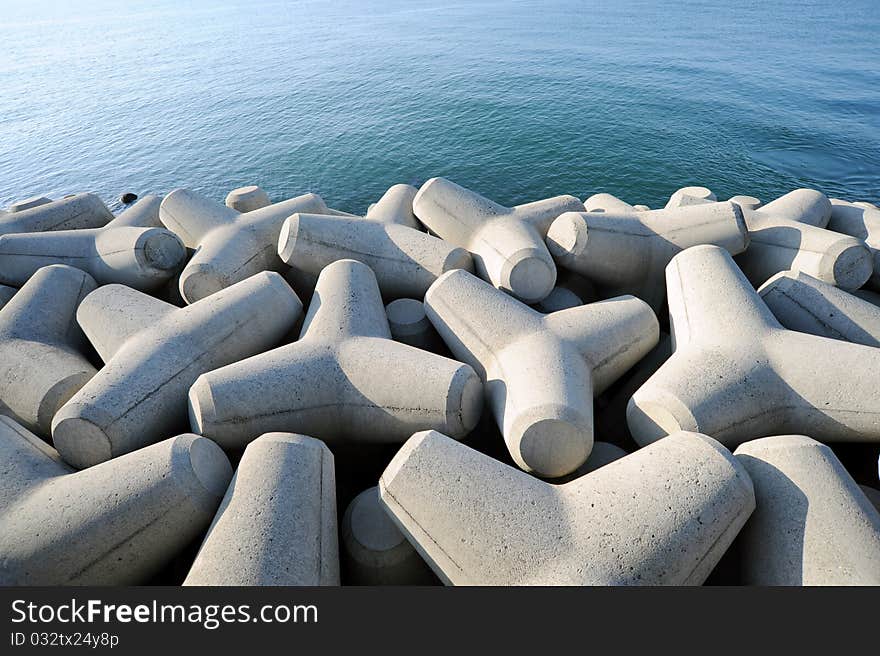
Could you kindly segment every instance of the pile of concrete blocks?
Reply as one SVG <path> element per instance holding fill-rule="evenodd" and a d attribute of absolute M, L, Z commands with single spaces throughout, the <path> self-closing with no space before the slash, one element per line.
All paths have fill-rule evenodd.
<path fill-rule="evenodd" d="M 319 194 L 304 193 L 277 201 L 255 184 L 234 189 L 222 201 L 188 188 L 142 197 L 116 217 L 95 194 L 27 198 L 0 211 L 0 585 L 646 585 L 880 585 L 880 395 L 872 383 L 880 369 L 880 209 L 871 203 L 828 198 L 816 189 L 797 189 L 767 203 L 742 193 L 722 200 L 707 186 L 681 187 L 657 210 L 603 193 L 498 201 L 442 177 L 420 185 L 394 184 L 360 215 L 332 208 Z"/>

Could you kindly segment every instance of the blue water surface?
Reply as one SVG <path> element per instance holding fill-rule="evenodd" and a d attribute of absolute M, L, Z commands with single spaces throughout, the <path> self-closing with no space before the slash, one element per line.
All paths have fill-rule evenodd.
<path fill-rule="evenodd" d="M 606 190 L 631 202 L 659 206 L 677 186 L 704 183 L 723 198 L 743 192 L 766 200 L 803 185 L 849 200 L 880 200 L 880 2 L 876 0 L 779 0 L 762 2 L 729 0 L 505 1 L 446 3 L 425 0 L 348 2 L 243 0 L 76 1 L 2 0 L 0 62 L 0 207 L 29 195 L 95 191 L 111 204 L 122 191 L 163 193 L 186 186 L 222 199 L 230 188 L 257 183 L 277 200 L 308 191 L 318 192 L 337 208 L 360 213 L 390 185 L 443 175 L 508 205 L 564 192 L 581 196 Z"/>

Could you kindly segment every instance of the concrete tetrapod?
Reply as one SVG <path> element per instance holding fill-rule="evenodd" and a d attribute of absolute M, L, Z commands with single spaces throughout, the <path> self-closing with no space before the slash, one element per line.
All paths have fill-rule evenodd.
<path fill-rule="evenodd" d="M 295 586 L 340 585 L 334 459 L 329 449 L 320 441 L 306 436 L 287 433 L 270 433 L 259 437 L 248 445 L 183 585 Z"/>
<path fill-rule="evenodd" d="M 13 297 L 18 290 L 13 287 L 2 285 L 0 285 L 0 309 L 2 309 Z"/>
<path fill-rule="evenodd" d="M 467 250 L 453 246 L 442 240 L 406 226 L 354 218 L 298 213 L 291 216 L 285 221 L 280 233 L 278 251 L 282 261 L 308 274 L 317 275 L 328 265 L 340 259 L 357 259 L 372 268 L 384 298 L 392 300 L 409 297 L 421 298 L 437 277 L 450 270 L 460 268 L 473 271 L 472 259 Z"/>
<path fill-rule="evenodd" d="M 432 178 L 423 185 L 413 201 L 413 211 L 421 222 L 440 237 L 472 252 L 477 273 L 498 288 L 508 292 L 526 303 L 537 303 L 547 296 L 553 288 L 556 280 L 556 268 L 543 240 L 552 221 L 566 211 L 583 211 L 583 204 L 574 196 L 559 196 L 510 208 L 504 207 L 448 180 L 441 178 Z"/>
<path fill-rule="evenodd" d="M 868 499 L 878 512 L 880 512 L 880 490 L 864 485 L 859 486 Z"/>
<path fill-rule="evenodd" d="M 706 187 L 698 186 L 689 186 L 678 189 L 671 195 L 664 208 L 667 210 L 694 205 L 697 205 L 716 202 L 717 198 L 713 192 Z"/>
<path fill-rule="evenodd" d="M 57 265 L 39 270 L 0 311 L 0 415 L 5 415 L 44 437 L 49 436 L 53 417 L 62 405 L 95 375 L 96 370 L 80 351 L 86 344 L 83 334 L 74 319 L 77 308 L 84 297 L 95 289 L 95 282 L 88 274 L 67 266 Z"/>
<path fill-rule="evenodd" d="M 400 530 L 380 502 L 378 487 L 372 487 L 359 494 L 349 505 L 345 512 L 341 527 L 341 542 L 346 584 L 363 585 L 426 585 L 436 581 L 426 563 Z"/>
<path fill-rule="evenodd" d="M 571 271 L 563 270 L 558 272 L 556 285 L 549 295 L 539 302 L 531 306 L 543 313 L 549 313 L 582 305 L 599 300 L 595 287 L 592 282 L 582 276 Z"/>
<path fill-rule="evenodd" d="M 665 294 L 662 272 L 674 255 L 688 247 L 701 244 L 716 244 L 735 254 L 743 251 L 750 241 L 741 209 L 732 203 L 709 203 L 679 208 L 638 212 L 571 212 L 563 214 L 554 221 L 547 234 L 547 245 L 559 266 L 579 273 L 598 285 L 606 296 L 632 294 L 644 300 L 656 311 L 662 304 Z"/>
<path fill-rule="evenodd" d="M 880 514 L 849 474 L 830 448 L 808 437 L 797 435 L 786 435 L 754 440 L 741 445 L 734 454 L 752 479 L 755 488 L 756 510 L 740 534 L 737 544 L 743 584 L 753 585 L 880 585 Z"/>
<path fill-rule="evenodd" d="M 190 390 L 190 416 L 194 431 L 213 438 L 226 448 L 241 448 L 259 434 L 278 430 L 297 431 L 331 443 L 343 441 L 390 443 L 405 441 L 415 431 L 432 428 L 441 429 L 456 437 L 463 437 L 477 424 L 482 406 L 482 384 L 472 369 L 466 365 L 392 340 L 385 312 L 373 272 L 365 264 L 351 260 L 340 260 L 323 269 L 306 316 L 299 341 L 202 375 Z"/>
<path fill-rule="evenodd" d="M 95 194 L 84 193 L 0 216 L 0 235 L 19 233 L 95 228 L 102 227 L 114 219 L 113 215 L 103 202 Z"/>
<path fill-rule="evenodd" d="M 253 211 L 270 205 L 271 201 L 268 195 L 260 186 L 251 185 L 235 189 L 228 193 L 225 199 L 225 205 L 230 208 L 242 213 Z"/>
<path fill-rule="evenodd" d="M 873 266 L 870 252 L 861 240 L 824 229 L 831 215 L 831 204 L 822 193 L 807 189 L 797 189 L 753 211 L 743 210 L 750 237 L 749 248 L 737 258 L 737 263 L 756 288 L 780 271 L 791 270 L 802 271 L 825 282 L 847 289 L 857 289 L 870 277 Z"/>
<path fill-rule="evenodd" d="M 177 189 L 163 199 L 160 209 L 160 218 L 164 225 L 178 235 L 187 247 L 196 249 L 196 253 L 180 275 L 180 293 L 188 303 L 193 303 L 262 271 L 279 271 L 285 266 L 278 256 L 278 238 L 284 220 L 292 214 L 299 212 L 324 213 L 331 212 L 318 194 L 306 194 L 243 214 L 186 189 Z"/>
<path fill-rule="evenodd" d="M 233 472 L 227 458 L 217 444 L 195 435 L 182 435 L 83 471 L 75 472 L 44 442 L 7 418 L 0 417 L 0 458 L 4 464 L 0 486 L 0 585 L 129 585 L 143 583 L 207 528 Z"/>
<path fill-rule="evenodd" d="M 8 208 L 8 213 L 13 213 L 47 204 L 53 201 L 49 198 L 37 195 L 39 196 L 33 196 L 26 199 L 14 202 Z"/>
<path fill-rule="evenodd" d="M 488 402 L 514 461 L 525 470 L 547 477 L 560 477 L 577 469 L 588 457 L 593 443 L 593 395 L 603 391 L 656 345 L 659 333 L 657 318 L 645 302 L 629 295 L 544 315 L 463 270 L 446 273 L 429 290 L 424 301 L 429 318 L 455 357 L 472 365 L 485 383 Z"/>
<path fill-rule="evenodd" d="M 415 299 L 402 298 L 391 302 L 385 308 L 391 335 L 396 341 L 428 351 L 435 352 L 442 347 L 442 342 L 427 316 L 423 302 Z"/>
<path fill-rule="evenodd" d="M 589 457 L 577 470 L 563 477 L 550 481 L 555 484 L 563 484 L 597 470 L 627 455 L 627 452 L 618 446 L 607 442 L 595 441 Z"/>
<path fill-rule="evenodd" d="M 413 201 L 418 191 L 414 186 L 405 184 L 399 184 L 391 186 L 378 201 L 370 206 L 364 218 L 381 223 L 402 225 L 422 231 L 423 227 L 413 213 Z"/>
<path fill-rule="evenodd" d="M 77 312 L 77 319 L 107 365 L 58 412 L 51 427 L 54 444 L 67 463 L 82 469 L 171 436 L 187 418 L 187 391 L 201 374 L 276 346 L 301 315 L 302 304 L 278 273 L 263 272 L 183 309 L 119 285 L 101 287 L 86 298 Z"/>
<path fill-rule="evenodd" d="M 40 268 L 56 264 L 64 264 L 78 268 L 90 274 L 99 285 L 117 283 L 144 291 L 154 290 L 166 284 L 179 270 L 187 256 L 186 250 L 178 237 L 168 229 L 134 225 L 142 222 L 151 223 L 158 214 L 159 198 L 146 197 L 103 228 L 0 235 L 0 283 L 22 285 Z"/>
<path fill-rule="evenodd" d="M 880 348 L 880 308 L 869 302 L 827 283 L 818 280 L 802 272 L 787 271 L 774 276 L 758 289 L 758 293 L 782 325 L 791 330 Z"/>
<path fill-rule="evenodd" d="M 704 435 L 680 432 L 564 485 L 552 485 L 519 471 L 431 430 L 414 435 L 390 462 L 379 482 L 381 500 L 395 520 L 444 583 L 460 585 L 701 585 L 749 517 L 755 505 L 753 486 L 741 464 L 721 445 Z"/>
<path fill-rule="evenodd" d="M 872 288 L 880 289 L 880 210 L 836 199 L 831 199 L 831 217 L 828 223 L 828 229 L 851 236 L 864 242 L 871 252 L 873 259 L 873 270 L 868 282 Z"/>
<path fill-rule="evenodd" d="M 707 433 L 729 447 L 762 436 L 795 432 L 812 435 L 823 441 L 880 441 L 880 405 L 872 385 L 866 384 L 880 368 L 880 349 L 784 330 L 724 249 L 712 246 L 696 246 L 674 257 L 666 272 L 674 353 L 633 396 L 627 410 L 627 421 L 634 440 L 643 446 L 679 429 Z"/>
<path fill-rule="evenodd" d="M 736 204 L 745 210 L 756 210 L 760 208 L 762 204 L 761 200 L 755 197 L 746 195 L 737 195 L 730 198 L 728 201 Z"/>
<path fill-rule="evenodd" d="M 608 193 L 597 193 L 584 200 L 584 209 L 589 212 L 635 213 L 637 211 L 634 206 Z M 570 211 L 582 211 L 576 208 Z"/>

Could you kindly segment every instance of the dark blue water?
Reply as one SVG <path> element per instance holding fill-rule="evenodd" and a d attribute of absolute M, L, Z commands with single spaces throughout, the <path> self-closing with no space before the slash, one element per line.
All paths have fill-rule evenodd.
<path fill-rule="evenodd" d="M 874 0 L 742 2 L 633 0 L 602 3 L 569 1 L 469 2 L 453 5 L 425 0 L 340 2 L 169 0 L 154 2 L 3 0 L 0 21 L 0 206 L 28 195 L 94 191 L 110 202 L 122 191 L 163 193 L 182 185 L 222 198 L 229 189 L 256 182 L 278 200 L 311 189 L 339 208 L 360 213 L 390 185 L 443 175 L 508 204 L 556 194 L 608 191 L 635 203 L 657 206 L 677 187 L 697 183 L 709 186 L 721 197 L 744 192 L 766 200 L 795 187 L 809 186 L 846 199 L 880 199 L 880 2 Z"/>

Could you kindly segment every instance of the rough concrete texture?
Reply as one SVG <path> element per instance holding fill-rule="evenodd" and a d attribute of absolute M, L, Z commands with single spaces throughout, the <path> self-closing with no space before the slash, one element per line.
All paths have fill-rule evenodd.
<path fill-rule="evenodd" d="M 421 298 L 437 277 L 452 269 L 473 270 L 473 262 L 468 251 L 404 225 L 344 217 L 297 213 L 286 219 L 280 232 L 278 250 L 281 260 L 306 274 L 317 275 L 328 265 L 340 259 L 356 259 L 372 268 L 384 298 L 391 300 L 409 297 Z"/>
<path fill-rule="evenodd" d="M 149 194 L 142 197 L 112 220 L 104 227 L 128 227 L 151 228 L 162 228 L 163 226 L 159 218 L 159 211 L 162 198 L 155 195 Z"/>
<path fill-rule="evenodd" d="M 473 254 L 475 269 L 481 277 L 527 303 L 537 303 L 547 296 L 553 288 L 556 280 L 556 268 L 543 239 L 552 221 L 562 213 L 570 211 L 583 211 L 583 204 L 572 196 L 560 196 L 510 208 L 504 207 L 471 191 L 443 178 L 433 178 L 423 185 L 413 201 L 414 212 L 421 222 L 440 237 L 455 245 L 465 248 Z"/>
<path fill-rule="evenodd" d="M 0 417 L 0 453 L 4 467 L 0 488 L 0 585 L 130 585 L 143 583 L 206 529 L 233 472 L 227 458 L 214 442 L 194 435 L 182 435 L 77 473 L 67 466 L 50 446 L 9 419 Z"/>
<path fill-rule="evenodd" d="M 676 208 L 709 203 L 713 203 L 717 201 L 717 197 L 710 189 L 700 186 L 687 186 L 679 189 L 672 194 L 666 204 L 664 209 L 668 210 Z"/>
<path fill-rule="evenodd" d="M 284 266 L 277 253 L 278 237 L 285 219 L 292 214 L 299 212 L 324 213 L 330 212 L 323 200 L 315 194 L 306 194 L 243 214 L 186 189 L 177 189 L 163 199 L 160 209 L 160 218 L 164 225 L 178 235 L 186 246 L 197 250 L 180 276 L 180 293 L 188 303 L 193 303 L 262 271 L 280 271 Z"/>
<path fill-rule="evenodd" d="M 612 388 L 602 399 L 603 403 L 597 407 L 595 424 L 598 430 L 597 436 L 611 436 L 615 438 L 620 435 L 622 429 L 626 424 L 627 407 L 630 399 L 637 390 L 649 379 L 672 354 L 672 341 L 669 334 L 661 332 L 656 346 L 636 364 L 623 380 Z"/>
<path fill-rule="evenodd" d="M 715 246 L 700 246 L 685 250 L 674 258 L 666 270 L 674 354 L 635 394 L 628 405 L 627 420 L 634 439 L 642 446 L 681 429 L 702 432 L 729 446 L 760 437 L 793 432 L 809 434 L 823 441 L 880 442 L 877 399 L 873 387 L 865 384 L 880 368 L 880 349 L 784 330 L 727 252 Z"/>
<path fill-rule="evenodd" d="M 334 459 L 332 454 L 323 442 L 306 436 L 287 433 L 271 433 L 259 437 L 248 445 L 202 545 L 183 585 L 286 586 L 340 585 Z"/>
<path fill-rule="evenodd" d="M 174 233 L 164 228 L 123 226 L 117 227 L 114 221 L 103 228 L 0 235 L 0 283 L 22 285 L 40 268 L 57 264 L 69 265 L 80 269 L 92 276 L 99 285 L 117 283 L 145 291 L 158 289 L 168 282 L 182 267 L 187 257 L 186 249 Z"/>
<path fill-rule="evenodd" d="M 15 288 L 10 286 L 0 285 L 0 309 L 2 309 L 13 297 L 18 290 Z"/>
<path fill-rule="evenodd" d="M 880 490 L 867 486 L 861 484 L 860 488 L 865 495 L 878 512 L 880 512 Z"/>
<path fill-rule="evenodd" d="M 18 212 L 47 204 L 52 202 L 52 199 L 42 196 L 34 196 L 23 200 L 12 203 L 8 208 L 8 213 L 13 213 Z"/>
<path fill-rule="evenodd" d="M 107 364 L 94 378 L 65 404 L 55 417 L 52 427 L 54 444 L 65 460 L 77 468 L 88 467 L 163 439 L 183 425 L 187 416 L 187 391 L 201 374 L 275 347 L 302 313 L 301 302 L 278 273 L 263 272 L 183 309 L 178 308 L 126 287 L 111 285 L 100 288 L 88 296 L 77 312 L 78 321 Z"/>
<path fill-rule="evenodd" d="M 802 271 L 825 282 L 847 289 L 858 289 L 870 276 L 874 266 L 871 253 L 862 241 L 824 228 L 828 223 L 832 209 L 831 204 L 822 193 L 807 189 L 800 189 L 788 193 L 755 211 L 743 210 L 750 237 L 749 248 L 737 258 L 738 265 L 756 288 L 780 271 L 793 270 Z"/>
<path fill-rule="evenodd" d="M 557 484 L 564 484 L 597 470 L 627 455 L 627 452 L 618 446 L 607 442 L 595 441 L 589 457 L 583 465 L 573 472 L 565 477 L 554 479 L 550 482 Z"/>
<path fill-rule="evenodd" d="M 22 233 L 95 228 L 102 227 L 114 219 L 113 215 L 100 198 L 92 194 L 84 193 L 0 216 L 0 235 Z"/>
<path fill-rule="evenodd" d="M 427 585 L 436 581 L 426 563 L 399 529 L 380 502 L 378 487 L 372 487 L 359 494 L 349 505 L 343 517 L 341 529 L 341 544 L 346 584 L 361 585 Z"/>
<path fill-rule="evenodd" d="M 60 265 L 39 269 L 0 311 L 0 415 L 5 415 L 44 437 L 49 436 L 52 419 L 62 405 L 97 372 L 80 351 L 87 344 L 74 318 L 78 307 L 85 296 L 95 289 L 95 281 L 81 270 Z"/>
<path fill-rule="evenodd" d="M 593 212 L 633 213 L 637 211 L 634 206 L 608 193 L 599 193 L 591 196 L 584 200 L 584 211 Z M 581 211 L 579 208 L 570 211 Z"/>
<path fill-rule="evenodd" d="M 665 297 L 662 272 L 674 255 L 691 246 L 702 244 L 716 244 L 735 254 L 745 250 L 750 240 L 741 208 L 731 203 L 707 203 L 677 208 L 642 212 L 571 212 L 563 214 L 554 221 L 547 234 L 547 245 L 559 266 L 579 273 L 595 283 L 605 296 L 632 294 L 646 301 L 655 311 L 659 309 Z"/>
<path fill-rule="evenodd" d="M 802 272 L 787 271 L 777 274 L 758 289 L 758 293 L 782 325 L 791 330 L 876 347 L 880 346 L 880 309 L 871 303 L 829 284 L 816 279 Z"/>
<path fill-rule="evenodd" d="M 190 390 L 190 416 L 194 431 L 209 436 L 228 449 L 242 447 L 259 434 L 279 430 L 296 431 L 333 443 L 348 441 L 375 443 L 401 443 L 416 431 L 434 428 L 460 438 L 476 426 L 481 411 L 483 396 L 481 382 L 470 366 L 391 340 L 391 334 L 375 277 L 368 266 L 354 260 L 339 260 L 322 270 L 302 329 L 299 341 L 202 375 Z"/>
<path fill-rule="evenodd" d="M 628 295 L 547 315 L 543 315 L 467 272 L 458 269 L 439 278 L 426 295 L 425 304 L 429 318 L 455 357 L 473 366 L 485 383 L 487 399 L 513 459 L 522 469 L 548 477 L 560 477 L 577 469 L 588 458 L 593 442 L 593 398 L 637 362 L 657 343 L 659 329 L 656 316 L 643 301 Z"/>
<path fill-rule="evenodd" d="M 836 199 L 831 199 L 831 216 L 827 228 L 836 232 L 849 235 L 864 242 L 871 252 L 873 260 L 873 271 L 867 283 L 874 289 L 880 289 L 880 211 L 872 206 L 868 207 Z"/>
<path fill-rule="evenodd" d="M 701 585 L 754 509 L 754 491 L 745 470 L 722 445 L 703 435 L 680 432 L 565 485 L 553 485 L 516 470 L 431 430 L 414 435 L 401 449 L 382 474 L 379 485 L 381 500 L 402 530 L 445 583 L 457 585 Z"/>
<path fill-rule="evenodd" d="M 393 339 L 399 342 L 425 350 L 435 352 L 442 347 L 442 342 L 427 316 L 423 302 L 415 299 L 402 298 L 391 302 L 385 308 L 391 335 Z"/>
<path fill-rule="evenodd" d="M 730 198 L 728 202 L 735 203 L 744 210 L 756 210 L 760 208 L 762 204 L 761 200 L 755 197 L 746 195 L 737 195 Z"/>
<path fill-rule="evenodd" d="M 242 213 L 253 211 L 270 205 L 271 201 L 268 195 L 260 186 L 251 185 L 232 190 L 227 195 L 225 199 L 225 205 L 230 208 Z"/>
<path fill-rule="evenodd" d="M 755 440 L 741 445 L 734 453 L 754 483 L 757 508 L 737 540 L 743 584 L 755 585 L 880 585 L 880 514 L 842 465 L 830 448 L 808 437 L 797 435 L 786 435 Z"/>
<path fill-rule="evenodd" d="M 365 218 L 369 220 L 387 224 L 397 224 L 420 230 L 424 228 L 413 213 L 413 201 L 418 191 L 414 186 L 405 184 L 398 184 L 389 188 L 379 200 L 368 208 Z"/>
<path fill-rule="evenodd" d="M 532 306 L 542 313 L 549 313 L 572 308 L 599 300 L 599 296 L 592 282 L 580 275 L 570 271 L 563 270 L 558 271 L 556 285 L 550 294 L 541 301 Z"/>
<path fill-rule="evenodd" d="M 864 289 L 859 289 L 851 292 L 853 295 L 874 305 L 880 307 L 880 293 L 879 293 Z"/>

